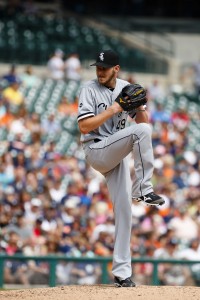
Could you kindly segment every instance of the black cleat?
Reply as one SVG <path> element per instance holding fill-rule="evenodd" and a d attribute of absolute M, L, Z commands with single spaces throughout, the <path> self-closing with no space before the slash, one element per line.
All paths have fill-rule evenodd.
<path fill-rule="evenodd" d="M 163 198 L 153 192 L 152 192 L 148 194 L 147 195 L 136 198 L 134 198 L 132 199 L 138 202 L 142 202 L 141 201 L 148 205 L 160 206 L 164 204 L 165 202 Z"/>
<path fill-rule="evenodd" d="M 117 287 L 135 287 L 136 285 L 131 279 L 130 277 L 123 280 L 121 280 L 117 277 L 114 277 L 114 285 Z"/>

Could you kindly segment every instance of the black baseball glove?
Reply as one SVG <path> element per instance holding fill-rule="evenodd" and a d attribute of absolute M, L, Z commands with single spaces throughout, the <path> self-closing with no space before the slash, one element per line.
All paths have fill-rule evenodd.
<path fill-rule="evenodd" d="M 137 109 L 138 107 L 147 103 L 146 95 L 146 91 L 141 85 L 137 84 L 127 84 L 129 85 L 125 86 L 115 100 L 123 109 L 125 111 L 130 111 L 134 109 Z"/>

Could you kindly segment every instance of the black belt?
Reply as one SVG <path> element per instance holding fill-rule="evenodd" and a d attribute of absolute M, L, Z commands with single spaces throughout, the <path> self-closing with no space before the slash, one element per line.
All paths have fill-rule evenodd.
<path fill-rule="evenodd" d="M 95 140 L 94 138 L 94 143 L 97 143 L 101 141 L 100 139 L 96 138 Z"/>

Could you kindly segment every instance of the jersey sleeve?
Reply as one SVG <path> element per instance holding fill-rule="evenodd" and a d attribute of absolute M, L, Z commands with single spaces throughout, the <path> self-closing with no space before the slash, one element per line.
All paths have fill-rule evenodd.
<path fill-rule="evenodd" d="M 94 116 L 95 114 L 95 106 L 92 94 L 92 92 L 89 88 L 83 87 L 80 92 L 79 99 L 78 115 L 77 120 L 80 121 L 80 120 L 85 118 Z"/>

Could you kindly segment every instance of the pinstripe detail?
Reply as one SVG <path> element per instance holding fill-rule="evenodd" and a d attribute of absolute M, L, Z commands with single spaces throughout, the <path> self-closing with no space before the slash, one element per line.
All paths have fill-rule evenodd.
<path fill-rule="evenodd" d="M 122 138 L 117 140 L 112 143 L 110 143 L 110 144 L 103 147 L 95 148 L 93 148 L 89 146 L 90 149 L 97 150 L 106 148 L 115 143 L 123 139 L 132 135 L 131 133 L 130 135 L 123 137 Z"/>
<path fill-rule="evenodd" d="M 140 187 L 141 197 L 142 195 L 142 183 L 144 179 L 144 169 L 142 157 L 141 153 L 140 144 L 138 141 L 139 154 L 140 154 L 141 163 L 143 172 L 143 177 L 140 183 Z"/>

